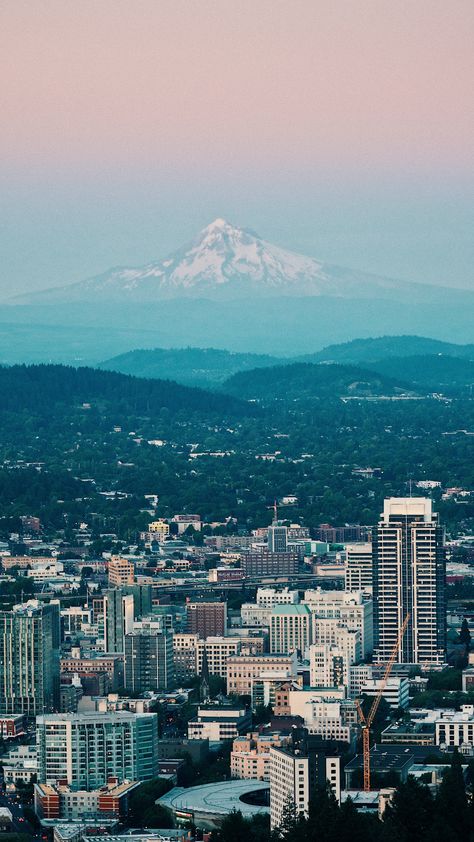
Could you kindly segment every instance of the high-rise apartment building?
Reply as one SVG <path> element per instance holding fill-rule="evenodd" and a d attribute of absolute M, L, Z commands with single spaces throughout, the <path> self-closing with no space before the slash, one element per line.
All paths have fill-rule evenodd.
<path fill-rule="evenodd" d="M 204 639 L 210 636 L 225 636 L 227 629 L 227 603 L 218 601 L 196 602 L 189 601 L 186 605 L 187 617 L 187 632 L 193 634 L 197 634 L 200 638 Z"/>
<path fill-rule="evenodd" d="M 345 577 L 345 589 L 347 592 L 354 591 L 361 591 L 372 593 L 373 581 L 373 576 L 372 543 L 362 543 L 346 544 L 345 551 L 346 574 Z"/>
<path fill-rule="evenodd" d="M 398 662 L 431 666 L 442 664 L 445 660 L 446 638 L 445 581 L 445 558 L 443 542 L 443 531 L 432 508 L 432 500 L 425 498 L 387 498 L 384 503 L 384 510 L 373 537 L 373 585 L 374 607 L 375 662 L 388 662 L 404 620 L 409 614 L 409 622 L 401 643 Z"/>
<path fill-rule="evenodd" d="M 106 591 L 104 598 L 104 626 L 105 648 L 107 653 L 120 653 L 124 651 L 124 637 L 132 628 L 134 620 L 151 614 L 152 608 L 152 590 L 150 585 L 143 585 L 133 584 Z"/>
<path fill-rule="evenodd" d="M 307 816 L 310 798 L 315 786 L 329 783 L 337 800 L 340 801 L 340 757 L 324 750 L 318 737 L 313 738 L 305 732 L 302 740 L 284 748 L 274 747 L 270 748 L 270 823 L 272 829 L 281 825 L 285 810 L 289 804 L 294 806 L 297 813 Z"/>
<path fill-rule="evenodd" d="M 59 709 L 59 657 L 60 627 L 59 606 L 55 604 L 41 604 L 36 600 L 32 600 L 27 603 L 16 605 L 10 610 L 0 610 L 0 714 L 24 714 L 31 716 L 54 711 Z"/>
<path fill-rule="evenodd" d="M 124 654 L 125 652 L 124 683 L 126 689 L 133 692 L 142 692 L 152 690 L 169 690 L 174 684 L 173 637 L 171 633 L 163 629 L 161 622 L 151 622 L 143 621 L 134 623 L 133 629 L 125 635 Z"/>
<path fill-rule="evenodd" d="M 119 783 L 125 781 L 150 780 L 158 775 L 158 719 L 156 713 L 135 714 L 127 712 L 117 711 L 112 713 L 95 713 L 46 715 L 37 717 L 38 779 L 40 783 L 55 784 L 60 781 L 70 786 L 72 790 L 93 790 L 105 785 L 110 778 L 116 778 Z"/>

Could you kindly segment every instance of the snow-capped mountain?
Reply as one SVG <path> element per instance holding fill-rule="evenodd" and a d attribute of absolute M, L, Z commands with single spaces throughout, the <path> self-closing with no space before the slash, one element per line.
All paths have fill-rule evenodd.
<path fill-rule="evenodd" d="M 118 267 L 82 282 L 16 298 L 13 303 L 37 303 L 41 304 L 104 301 L 141 302 L 180 297 L 223 298 L 246 298 L 276 296 L 325 296 L 341 298 L 386 298 L 397 297 L 419 286 L 342 268 L 281 248 L 262 239 L 252 231 L 234 226 L 219 218 L 203 229 L 192 242 L 164 259 L 137 268 Z"/>

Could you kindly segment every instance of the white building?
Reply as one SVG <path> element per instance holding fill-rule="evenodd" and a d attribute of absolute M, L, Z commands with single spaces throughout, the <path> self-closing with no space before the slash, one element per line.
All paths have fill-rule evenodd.
<path fill-rule="evenodd" d="M 188 739 L 207 739 L 211 742 L 219 742 L 224 740 L 233 739 L 240 735 L 248 732 L 251 726 L 251 713 L 243 707 L 233 707 L 225 705 L 210 705 L 199 707 L 196 717 L 188 721 Z"/>
<path fill-rule="evenodd" d="M 303 655 L 311 642 L 311 613 L 307 605 L 291 604 L 273 606 L 270 621 L 270 652 L 275 653 L 286 653 L 297 652 Z"/>
<path fill-rule="evenodd" d="M 323 785 L 327 780 L 333 789 L 337 800 L 340 801 L 340 757 L 327 757 L 321 754 L 312 757 L 285 749 L 273 747 L 270 751 L 270 822 L 272 830 L 280 825 L 284 816 L 284 812 L 289 803 L 294 804 L 296 812 L 307 816 L 310 796 L 310 778 Z M 310 770 L 310 764 L 314 764 L 314 768 Z"/>
<path fill-rule="evenodd" d="M 299 601 L 299 595 L 297 590 L 290 590 L 286 587 L 282 589 L 268 588 L 261 587 L 257 589 L 256 600 L 257 605 L 262 607 L 271 608 L 275 605 L 292 604 L 297 604 Z"/>
<path fill-rule="evenodd" d="M 354 592 L 349 592 L 333 590 L 326 591 L 319 588 L 305 591 L 303 603 L 310 608 L 313 619 L 312 643 L 328 642 L 332 643 L 336 642 L 327 638 L 322 639 L 320 635 L 318 620 L 334 621 L 334 628 L 340 625 L 351 631 L 358 631 L 360 635 L 362 653 L 364 657 L 372 652 L 373 644 L 373 604 L 371 599 L 360 591 Z"/>
<path fill-rule="evenodd" d="M 227 665 L 227 693 L 238 695 L 252 695 L 253 682 L 261 678 L 262 674 L 266 673 L 270 670 L 280 670 L 294 678 L 297 676 L 297 661 L 296 652 L 289 654 L 271 654 L 265 653 L 254 655 L 241 654 L 229 657 Z"/>
<path fill-rule="evenodd" d="M 243 626 L 249 626 L 270 627 L 270 619 L 273 606 L 262 605 L 255 603 L 244 603 L 241 607 L 241 618 Z"/>
<path fill-rule="evenodd" d="M 388 661 L 398 638 L 399 631 L 407 615 L 410 619 L 401 644 L 398 660 L 402 663 L 415 663 L 426 667 L 443 665 L 446 654 L 445 575 L 444 536 L 436 515 L 432 510 L 432 501 L 427 498 L 389 498 L 384 501 L 384 509 L 373 536 L 373 560 L 374 630 L 375 638 L 374 661 L 384 663 Z"/>
<path fill-rule="evenodd" d="M 462 705 L 461 710 L 457 711 L 445 710 L 435 721 L 435 743 L 439 746 L 455 746 L 462 749 L 468 753 L 472 753 L 474 746 L 474 705 Z"/>
<path fill-rule="evenodd" d="M 360 661 L 362 656 L 362 651 L 359 632 L 340 628 L 334 636 L 335 643 L 322 643 L 312 644 L 309 648 L 310 676 L 310 683 L 312 687 L 347 686 L 350 666 Z"/>
<path fill-rule="evenodd" d="M 346 544 L 345 549 L 346 577 L 345 575 L 345 589 L 347 592 L 356 591 L 362 591 L 368 593 L 372 593 L 373 580 L 372 569 L 372 543 L 362 543 Z"/>
<path fill-rule="evenodd" d="M 404 708 L 408 708 L 409 702 L 409 683 L 408 679 L 394 676 L 390 676 L 387 681 L 384 689 L 382 695 L 392 709 Z M 382 685 L 383 679 L 369 679 L 363 683 L 361 690 L 361 694 L 374 698 L 379 692 Z"/>

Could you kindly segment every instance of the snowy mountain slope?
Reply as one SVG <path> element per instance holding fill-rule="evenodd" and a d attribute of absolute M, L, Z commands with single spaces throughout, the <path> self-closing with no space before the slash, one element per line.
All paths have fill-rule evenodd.
<path fill-rule="evenodd" d="M 184 296 L 221 299 L 286 296 L 325 296 L 341 298 L 399 298 L 417 290 L 424 296 L 430 287 L 407 283 L 341 268 L 276 246 L 262 239 L 252 231 L 234 226 L 222 219 L 217 219 L 201 231 L 191 243 L 162 260 L 138 268 L 116 267 L 98 276 L 70 285 L 15 297 L 11 304 L 37 304 L 109 301 L 136 303 Z"/>

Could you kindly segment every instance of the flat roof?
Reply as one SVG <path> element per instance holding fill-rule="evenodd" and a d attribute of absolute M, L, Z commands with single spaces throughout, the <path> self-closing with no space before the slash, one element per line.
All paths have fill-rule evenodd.
<path fill-rule="evenodd" d="M 241 800 L 244 795 L 260 791 L 269 792 L 270 786 L 268 782 L 256 780 L 234 780 L 214 783 L 200 786 L 186 788 L 182 787 L 175 787 L 155 802 L 173 811 L 198 812 L 203 814 L 224 816 L 238 809 L 244 817 L 249 818 L 262 813 L 269 814 L 269 807 L 249 804 Z"/>

